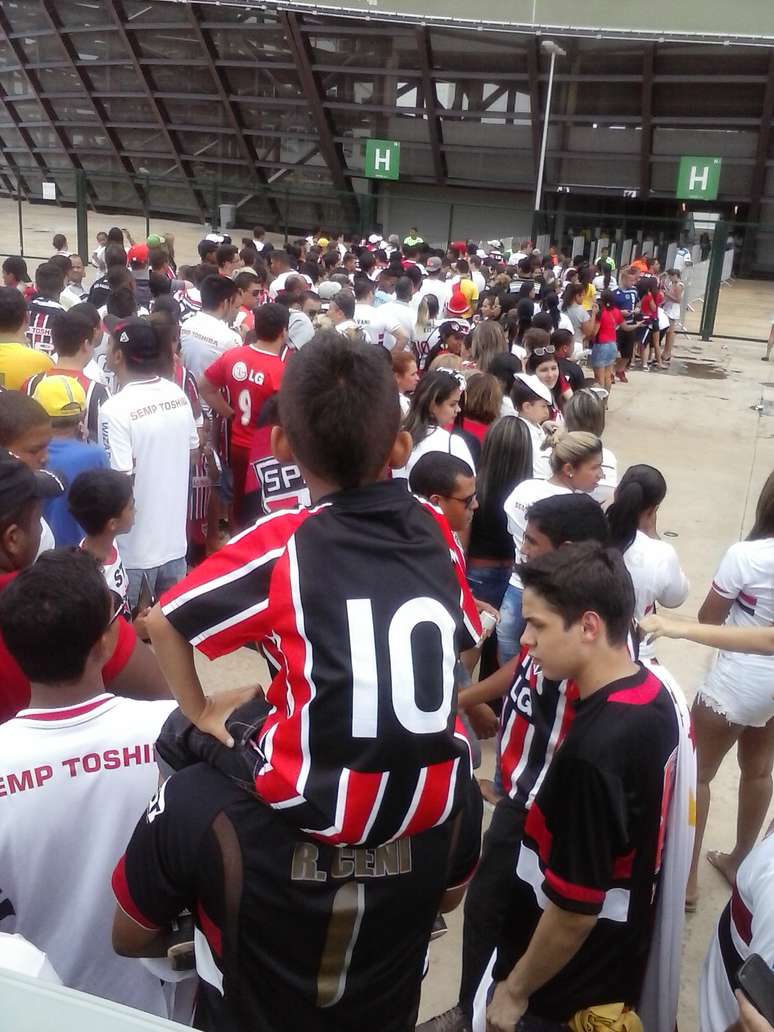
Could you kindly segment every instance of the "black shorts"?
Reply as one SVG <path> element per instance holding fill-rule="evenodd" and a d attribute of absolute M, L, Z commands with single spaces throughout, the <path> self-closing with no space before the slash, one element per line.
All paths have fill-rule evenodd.
<path fill-rule="evenodd" d="M 622 359 L 629 361 L 633 356 L 634 346 L 640 331 L 638 325 L 628 323 L 618 327 L 616 337 L 618 349 Z"/>

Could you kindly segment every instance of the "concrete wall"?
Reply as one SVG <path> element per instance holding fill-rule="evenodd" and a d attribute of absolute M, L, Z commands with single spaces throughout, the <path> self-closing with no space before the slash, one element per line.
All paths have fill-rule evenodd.
<path fill-rule="evenodd" d="M 471 191 L 463 188 L 440 188 L 419 185 L 384 182 L 379 185 L 377 212 L 384 233 L 397 233 L 403 238 L 411 225 L 417 225 L 423 239 L 434 246 L 446 246 L 451 231 L 451 239 L 485 239 L 530 236 L 533 211 L 533 199 L 531 194 L 514 191 L 476 191 L 475 200 L 471 202 Z"/>

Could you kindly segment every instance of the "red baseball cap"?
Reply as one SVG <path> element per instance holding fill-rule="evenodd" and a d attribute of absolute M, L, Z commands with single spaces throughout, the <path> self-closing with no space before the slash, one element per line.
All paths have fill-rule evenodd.
<path fill-rule="evenodd" d="M 130 265 L 136 262 L 140 264 L 147 264 L 149 260 L 149 248 L 147 244 L 132 244 L 127 254 L 127 260 Z"/>

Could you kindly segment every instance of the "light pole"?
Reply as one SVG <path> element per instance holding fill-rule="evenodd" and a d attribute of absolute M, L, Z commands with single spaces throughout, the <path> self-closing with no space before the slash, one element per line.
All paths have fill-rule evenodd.
<path fill-rule="evenodd" d="M 550 66 L 541 145 L 538 170 L 534 209 L 536 214 L 539 210 L 542 198 L 542 192 L 549 125 L 555 62 L 557 56 L 566 56 L 566 52 L 551 40 L 543 40 L 540 45 L 543 52 L 550 55 Z"/>

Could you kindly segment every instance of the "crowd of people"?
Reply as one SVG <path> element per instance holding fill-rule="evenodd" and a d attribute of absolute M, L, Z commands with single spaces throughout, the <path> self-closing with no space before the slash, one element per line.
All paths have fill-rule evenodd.
<path fill-rule="evenodd" d="M 23 258 L 6 258 L 0 290 L 0 944 L 0 964 L 213 1032 L 288 1030 L 409 1032 L 417 1023 L 422 979 L 445 913 L 465 902 L 458 1004 L 417 1027 L 429 1032 L 551 1032 L 558 1029 L 672 1032 L 676 1025 L 684 913 L 698 907 L 698 872 L 713 775 L 735 743 L 741 768 L 737 839 L 731 852 L 708 856 L 734 889 L 705 961 L 700 990 L 702 1030 L 771 1028 L 737 991 L 741 964 L 757 953 L 774 966 L 773 838 L 758 842 L 771 799 L 774 756 L 774 473 L 763 489 L 752 529 L 722 560 L 694 626 L 660 614 L 685 602 L 690 588 L 674 547 L 658 535 L 658 513 L 668 489 L 660 470 L 642 463 L 622 471 L 603 439 L 610 392 L 628 384 L 628 371 L 667 368 L 684 298 L 680 273 L 646 256 L 618 272 L 604 248 L 596 264 L 524 241 L 507 254 L 498 240 L 430 248 L 419 235 L 355 238 L 321 230 L 274 248 L 261 226 L 238 244 L 215 233 L 200 240 L 196 264 L 177 264 L 171 235 L 135 243 L 119 227 L 98 235 L 92 284 L 61 233 L 31 281 Z M 688 713 L 680 687 L 656 655 L 659 636 L 685 637 L 722 649 Z M 193 649 L 212 660 L 245 647 L 261 652 L 271 682 L 204 693 Z M 495 777 L 479 776 L 484 739 L 494 739 Z M 482 839 L 483 805 L 492 818 Z"/>

